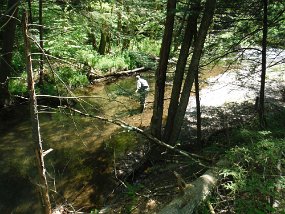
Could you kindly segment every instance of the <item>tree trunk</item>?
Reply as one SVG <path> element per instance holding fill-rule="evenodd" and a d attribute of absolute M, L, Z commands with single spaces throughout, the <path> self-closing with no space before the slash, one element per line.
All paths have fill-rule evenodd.
<path fill-rule="evenodd" d="M 191 0 L 188 0 L 187 5 L 183 9 L 185 10 L 182 19 L 181 17 L 180 25 L 178 29 L 175 33 L 174 37 L 173 46 L 174 46 L 173 50 L 174 54 L 178 49 L 181 43 L 181 39 L 183 39 L 182 36 L 182 32 L 185 26 L 185 22 L 187 21 L 187 15 L 189 18 L 189 11 Z M 185 39 L 185 36 L 184 37 Z"/>
<path fill-rule="evenodd" d="M 261 81 L 260 91 L 259 108 L 259 118 L 260 126 L 263 130 L 266 126 L 266 119 L 264 113 L 264 109 L 265 91 L 265 85 L 266 67 L 266 54 L 267 42 L 268 24 L 267 15 L 268 17 L 268 0 L 263 0 L 264 7 L 263 18 L 263 30 L 262 49 L 262 62 Z"/>
<path fill-rule="evenodd" d="M 33 0 L 27 0 L 28 4 L 29 12 L 29 23 L 33 23 L 33 19 L 32 16 L 33 18 L 32 13 L 32 6 L 31 1 Z"/>
<path fill-rule="evenodd" d="M 101 37 L 99 46 L 98 51 L 99 54 L 101 55 L 105 55 L 107 42 L 106 34 L 102 29 L 101 31 Z"/>
<path fill-rule="evenodd" d="M 201 128 L 201 113 L 200 100 L 200 96 L 199 89 L 200 91 L 199 82 L 199 73 L 197 70 L 195 78 L 195 91 L 196 103 L 196 107 L 197 115 L 196 113 L 197 119 L 197 143 L 200 147 L 201 145 L 201 137 L 202 133 Z"/>
<path fill-rule="evenodd" d="M 39 76 L 39 83 L 42 87 L 43 83 L 43 57 L 44 59 L 43 54 L 44 54 L 43 51 L 43 19 L 41 18 L 43 18 L 42 14 L 43 16 L 42 7 L 43 7 L 42 2 L 43 4 L 42 0 L 39 0 L 39 34 L 40 42 L 39 40 L 40 50 L 40 59 Z"/>
<path fill-rule="evenodd" d="M 2 43 L 3 44 L 2 49 L 0 60 L 0 95 L 1 93 L 0 100 L 0 108 L 10 104 L 10 94 L 8 90 L 8 79 L 12 71 L 12 67 L 11 65 L 13 53 L 13 48 L 15 36 L 16 24 L 16 19 L 10 17 L 14 17 L 17 18 L 18 14 L 18 7 L 19 1 L 17 0 L 9 0 L 7 6 L 7 15 L 4 19 L 4 25 L 2 35 L 3 40 Z"/>
<path fill-rule="evenodd" d="M 32 126 L 32 137 L 34 145 L 34 150 L 36 155 L 37 161 L 39 180 L 39 186 L 41 193 L 43 204 L 43 209 L 45 214 L 51 214 L 52 211 L 49 196 L 48 189 L 48 185 L 45 172 L 46 172 L 43 155 L 42 142 L 40 132 L 39 120 L 38 116 L 37 103 L 35 92 L 33 74 L 32 61 L 31 57 L 30 44 L 28 36 L 28 16 L 24 11 L 23 19 L 24 23 L 23 24 L 23 30 L 25 47 L 26 67 L 28 78 L 28 85 L 30 96 L 30 110 Z"/>
<path fill-rule="evenodd" d="M 201 176 L 200 177 L 190 184 L 186 184 L 186 187 L 183 192 L 184 194 L 180 196 L 178 196 L 162 209 L 159 213 L 160 214 L 189 214 L 193 213 L 195 209 L 202 201 L 206 199 L 207 196 L 211 194 L 211 191 L 215 186 L 220 176 L 219 175 L 219 167 L 224 164 L 224 160 L 222 160 L 217 163 L 217 167 L 208 170 Z"/>
<path fill-rule="evenodd" d="M 174 145 L 179 136 L 187 106 L 189 101 L 190 94 L 195 78 L 196 73 L 198 70 L 200 60 L 202 53 L 202 51 L 207 34 L 209 28 L 212 21 L 216 4 L 216 0 L 207 0 L 205 4 L 205 9 L 201 23 L 199 29 L 197 39 L 195 42 L 194 49 L 190 64 L 189 69 L 184 85 L 176 115 L 175 116 L 173 126 L 174 127 L 171 131 L 170 138 L 168 144 Z"/>
<path fill-rule="evenodd" d="M 170 52 L 172 37 L 174 24 L 174 20 L 176 7 L 176 0 L 168 0 L 167 5 L 167 15 L 165 24 L 165 28 L 160 52 L 160 59 L 159 63 L 158 68 L 156 71 L 156 78 L 155 91 L 153 111 L 153 115 L 151 121 L 151 132 L 156 138 L 161 139 L 162 118 L 163 114 L 164 95 L 165 87 L 166 75 L 168 60 Z"/>
<path fill-rule="evenodd" d="M 200 0 L 196 2 L 196 3 L 192 9 L 193 14 L 188 16 L 187 24 L 184 37 L 179 56 L 174 77 L 170 103 L 169 105 L 166 125 L 164 133 L 164 142 L 168 142 L 170 137 L 171 131 L 173 128 L 173 122 L 177 111 L 177 107 L 178 107 L 181 88 L 187 60 L 189 54 L 189 50 L 195 33 L 196 33 L 197 23 L 197 19 L 199 15 L 199 11 L 198 8 L 200 4 Z"/>

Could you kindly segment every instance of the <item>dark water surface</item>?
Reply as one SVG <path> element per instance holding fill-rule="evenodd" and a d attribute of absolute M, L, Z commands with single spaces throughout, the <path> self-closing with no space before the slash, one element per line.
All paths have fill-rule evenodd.
<path fill-rule="evenodd" d="M 101 207 L 108 199 L 116 183 L 113 174 L 113 156 L 118 157 L 138 142 L 138 137 L 135 133 L 126 132 L 113 125 L 108 124 L 99 120 L 80 116 L 65 109 L 54 109 L 40 108 L 40 123 L 44 150 L 53 149 L 45 158 L 45 162 L 48 173 L 48 179 L 50 190 L 50 195 L 53 206 L 60 204 L 71 204 L 75 210 L 82 208 L 88 210 Z M 0 127 L 0 213 L 41 213 L 40 198 L 37 191 L 37 175 L 31 135 L 31 127 L 28 106 L 24 104 L 11 108 L 8 114 L 3 116 Z M 132 115 L 138 114 L 139 103 L 135 94 L 136 84 L 134 77 L 128 77 L 112 83 L 99 83 L 84 89 L 77 90 L 76 94 L 83 96 L 97 96 L 90 98 L 84 98 L 84 101 L 79 101 L 72 107 L 91 114 L 105 117 L 123 119 Z M 150 82 L 151 88 L 153 88 L 153 76 L 150 72 L 142 75 Z"/>
<path fill-rule="evenodd" d="M 52 147 L 53 151 L 45 157 L 45 163 L 48 173 L 48 179 L 50 190 L 50 196 L 53 207 L 63 204 L 71 210 L 76 210 L 80 209 L 89 211 L 95 208 L 100 209 L 112 196 L 112 192 L 118 181 L 114 177 L 114 157 L 124 156 L 126 151 L 140 142 L 140 137 L 135 134 L 121 129 L 114 125 L 95 119 L 81 116 L 63 108 L 57 109 L 53 103 L 53 108 L 40 107 L 40 123 L 44 151 Z M 9 109 L 8 113 L 2 114 L 2 119 L 0 126 L 0 213 L 41 213 L 40 198 L 37 189 L 37 180 L 36 161 L 33 149 L 29 109 L 26 103 Z M 139 99 L 135 93 L 136 87 L 136 77 L 128 77 L 109 83 L 97 83 L 86 88 L 77 90 L 75 94 L 85 97 L 75 103 L 72 107 L 89 114 L 115 119 L 130 120 L 139 120 Z M 152 71 L 141 75 L 150 82 L 150 91 L 148 96 L 153 100 L 154 90 L 154 75 Z M 93 96 L 88 98 L 85 96 Z M 147 117 L 151 117 L 150 113 Z"/>

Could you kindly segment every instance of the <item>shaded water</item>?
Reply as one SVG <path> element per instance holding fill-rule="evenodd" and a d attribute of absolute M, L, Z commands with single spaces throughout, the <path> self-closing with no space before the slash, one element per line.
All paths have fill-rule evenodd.
<path fill-rule="evenodd" d="M 48 179 L 53 207 L 59 204 L 72 204 L 69 210 L 82 208 L 89 211 L 93 209 L 102 207 L 112 196 L 112 192 L 117 183 L 113 173 L 114 155 L 118 158 L 124 155 L 127 150 L 135 146 L 140 140 L 140 136 L 123 130 L 114 125 L 108 124 L 99 120 L 80 116 L 65 109 L 52 109 L 41 108 L 40 119 L 42 137 L 44 150 L 53 149 L 45 158 L 45 162 L 48 173 Z M 25 104 L 14 108 L 0 125 L 0 205 L 0 213 L 41 213 L 40 202 L 36 187 L 37 177 L 31 134 L 31 127 L 28 108 Z M 76 91 L 77 95 L 93 97 L 83 98 L 74 107 L 88 113 L 109 118 L 121 119 L 132 125 L 138 126 L 148 126 L 152 113 L 151 106 L 154 90 L 154 77 L 152 73 L 144 73 L 143 77 L 149 81 L 151 90 L 147 99 L 147 109 L 143 114 L 139 114 L 139 101 L 134 92 L 136 88 L 136 81 L 134 77 L 129 77 L 109 83 L 101 83 Z M 169 90 L 171 86 L 167 86 L 166 99 L 170 96 Z"/>
<path fill-rule="evenodd" d="M 48 179 L 53 206 L 62 203 L 69 203 L 73 205 L 75 210 L 81 208 L 88 210 L 102 207 L 107 200 L 116 184 L 113 174 L 113 159 L 114 153 L 118 157 L 134 146 L 140 139 L 135 133 L 126 132 L 113 125 L 98 120 L 77 115 L 65 109 L 58 110 L 54 109 L 42 109 L 40 116 L 41 131 L 44 150 L 53 149 L 45 158 L 45 162 L 48 173 Z M 40 205 L 37 190 L 37 176 L 31 134 L 31 127 L 28 108 L 25 104 L 12 109 L 0 126 L 0 155 L 1 159 L 0 166 L 0 213 L 40 213 Z M 136 81 L 134 77 L 130 77 L 106 84 L 100 83 L 81 90 L 75 93 L 84 96 L 95 96 L 91 98 L 84 98 L 84 102 L 77 103 L 75 107 L 83 112 L 105 117 L 120 119 L 136 123 L 139 117 L 138 109 L 139 103 L 135 94 Z M 151 73 L 142 74 L 150 83 L 151 88 L 153 88 L 153 77 Z"/>

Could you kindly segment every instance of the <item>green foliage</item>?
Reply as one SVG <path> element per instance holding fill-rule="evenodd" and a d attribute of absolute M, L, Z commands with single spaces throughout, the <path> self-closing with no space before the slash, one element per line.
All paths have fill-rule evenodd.
<path fill-rule="evenodd" d="M 130 199 L 129 203 L 125 205 L 124 213 L 132 213 L 132 209 L 133 210 L 135 205 L 136 205 L 139 198 L 138 197 L 136 193 L 141 190 L 144 186 L 141 184 L 131 184 L 127 182 L 126 183 L 126 187 L 127 185 L 126 191 L 127 192 L 125 192 Z"/>
<path fill-rule="evenodd" d="M 111 140 L 105 143 L 111 147 L 111 148 L 115 150 L 117 155 L 123 155 L 129 150 L 136 145 L 137 141 L 136 134 L 132 132 L 121 132 L 117 134 L 112 136 L 113 137 L 109 139 Z"/>
<path fill-rule="evenodd" d="M 55 95 L 59 94 L 57 92 L 57 88 L 55 84 L 53 83 L 46 83 L 46 82 L 41 86 L 37 85 L 36 90 L 37 93 L 49 95 Z"/>
<path fill-rule="evenodd" d="M 161 44 L 161 40 L 155 40 L 148 38 L 146 38 L 141 40 L 137 43 L 136 47 L 139 51 L 152 56 L 159 56 Z"/>
<path fill-rule="evenodd" d="M 137 52 L 131 51 L 125 54 L 125 55 L 130 66 L 130 68 L 144 67 L 147 68 L 151 69 L 155 69 L 157 65 L 154 59 L 153 59 L 148 55 L 142 52 Z"/>
<path fill-rule="evenodd" d="M 104 72 L 111 71 L 123 70 L 127 70 L 128 69 L 128 65 L 125 60 L 123 56 L 121 55 L 114 56 L 110 55 L 107 55 L 99 57 L 97 62 L 94 67 Z"/>
<path fill-rule="evenodd" d="M 86 75 L 81 73 L 80 71 L 72 69 L 73 68 L 67 67 L 63 67 L 59 69 L 58 74 L 58 75 L 62 81 L 70 87 L 74 87 L 85 86 L 89 84 L 88 80 Z M 61 84 L 61 81 L 60 82 Z"/>
<path fill-rule="evenodd" d="M 136 196 L 136 192 L 137 192 L 144 187 L 142 184 L 134 184 L 126 183 L 127 187 L 126 194 L 131 197 L 135 197 Z"/>
<path fill-rule="evenodd" d="M 96 67 L 95 66 L 98 61 L 99 55 L 96 51 L 90 49 L 86 50 L 82 49 L 78 51 L 77 51 L 75 56 L 82 64 L 86 64 L 92 67 Z"/>
<path fill-rule="evenodd" d="M 14 95 L 27 96 L 28 94 L 27 77 L 27 76 L 26 72 L 23 72 L 20 77 L 10 78 L 9 83 L 9 92 Z"/>
<path fill-rule="evenodd" d="M 235 200 L 235 205 L 237 213 L 245 213 L 249 210 L 254 212 L 263 211 L 266 213 L 274 210 L 270 205 L 268 201 L 269 197 L 273 197 L 275 199 L 280 197 L 280 193 L 275 190 L 281 186 L 279 185 L 285 186 L 284 179 L 282 176 L 278 177 L 279 172 L 277 167 L 280 162 L 285 163 L 282 157 L 282 151 L 285 151 L 285 142 L 278 140 L 269 140 L 265 139 L 252 144 L 250 144 L 244 147 L 235 147 L 228 152 L 225 158 L 229 161 L 229 165 L 222 170 L 222 176 L 224 177 L 224 181 L 222 185 L 230 194 L 239 195 Z"/>
<path fill-rule="evenodd" d="M 267 113 L 268 130 L 258 130 L 258 122 L 253 123 L 249 126 L 245 126 L 241 128 L 236 128 L 229 133 L 232 148 L 228 150 L 222 159 L 226 160 L 220 168 L 221 181 L 217 189 L 209 199 L 215 207 L 215 211 L 227 210 L 231 213 L 282 213 L 285 204 L 284 195 L 285 179 L 283 169 L 285 162 L 284 156 L 285 152 L 285 121 L 285 108 L 277 110 L 273 108 Z M 209 213 L 208 207 L 205 202 L 199 209 L 200 213 Z M 277 201 L 281 204 L 277 207 L 273 207 L 272 203 Z M 215 148 L 214 146 L 214 153 L 216 153 Z"/>
<path fill-rule="evenodd" d="M 225 159 L 229 161 L 224 166 L 220 174 L 223 176 L 222 187 L 226 191 L 228 196 L 231 195 L 235 197 L 234 210 L 238 213 L 262 213 L 277 212 L 281 211 L 280 208 L 273 208 L 269 199 L 272 198 L 279 201 L 283 205 L 285 202 L 282 196 L 282 189 L 281 187 L 285 185 L 284 181 L 285 181 L 284 177 L 281 173 L 279 167 L 285 164 L 283 156 L 285 151 L 285 143 L 284 138 L 275 138 L 274 129 L 266 131 L 258 131 L 248 128 L 244 128 L 240 130 L 236 130 L 233 136 L 237 144 L 238 140 L 243 145 L 236 146 L 226 153 Z M 278 130 L 282 129 L 284 133 L 284 126 L 280 126 L 281 117 L 279 120 Z M 281 192 L 276 191 L 278 188 Z"/>

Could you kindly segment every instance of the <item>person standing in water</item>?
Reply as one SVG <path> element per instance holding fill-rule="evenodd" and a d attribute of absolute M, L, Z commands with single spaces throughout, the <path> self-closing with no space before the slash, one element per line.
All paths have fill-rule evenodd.
<path fill-rule="evenodd" d="M 140 105 L 140 109 L 142 113 L 145 107 L 146 96 L 147 96 L 149 90 L 149 86 L 148 82 L 144 79 L 139 76 L 141 75 L 137 75 L 136 77 L 137 81 L 137 86 L 136 93 L 139 93 Z"/>

